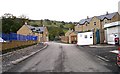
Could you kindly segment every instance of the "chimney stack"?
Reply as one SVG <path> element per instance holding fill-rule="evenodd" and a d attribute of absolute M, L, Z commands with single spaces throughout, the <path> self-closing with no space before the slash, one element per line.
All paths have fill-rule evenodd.
<path fill-rule="evenodd" d="M 89 19 L 89 16 L 87 16 L 87 19 Z"/>
<path fill-rule="evenodd" d="M 27 25 L 27 22 L 25 22 L 25 25 Z"/>
<path fill-rule="evenodd" d="M 109 14 L 107 10 L 106 15 L 108 15 Z"/>

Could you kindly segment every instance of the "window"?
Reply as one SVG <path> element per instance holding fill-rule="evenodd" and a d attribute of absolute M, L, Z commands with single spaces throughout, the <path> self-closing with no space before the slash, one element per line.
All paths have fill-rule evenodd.
<path fill-rule="evenodd" d="M 41 31 L 39 28 L 38 31 Z"/>
<path fill-rule="evenodd" d="M 96 25 L 96 22 L 94 22 L 94 25 Z"/>
<path fill-rule="evenodd" d="M 92 36 L 89 37 L 92 38 Z"/>
<path fill-rule="evenodd" d="M 80 34 L 80 37 L 82 37 L 82 34 Z"/>
<path fill-rule="evenodd" d="M 106 20 L 105 25 L 107 22 Z"/>
<path fill-rule="evenodd" d="M 104 20 L 104 24 L 109 23 L 107 21 L 109 20 L 105 19 Z"/>
<path fill-rule="evenodd" d="M 87 22 L 86 25 L 87 27 Z"/>
<path fill-rule="evenodd" d="M 85 38 L 87 38 L 87 35 L 85 35 Z"/>
<path fill-rule="evenodd" d="M 43 32 L 40 32 L 40 34 L 43 34 Z"/>
<path fill-rule="evenodd" d="M 31 30 L 35 31 L 35 28 L 31 28 Z"/>
<path fill-rule="evenodd" d="M 91 33 L 90 38 L 92 38 L 92 34 Z"/>
<path fill-rule="evenodd" d="M 118 37 L 118 34 L 114 34 L 114 37 Z"/>

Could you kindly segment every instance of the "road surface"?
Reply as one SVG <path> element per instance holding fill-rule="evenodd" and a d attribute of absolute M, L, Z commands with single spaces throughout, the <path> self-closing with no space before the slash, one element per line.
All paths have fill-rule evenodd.
<path fill-rule="evenodd" d="M 7 71 L 10 72 L 111 72 L 111 70 L 109 70 L 109 69 L 105 67 L 106 63 L 104 61 L 100 60 L 97 58 L 87 53 L 82 51 L 79 49 L 73 44 L 67 44 L 52 42 L 48 42 L 49 47 L 41 51 L 35 55 L 27 59 L 26 60 L 19 63 L 12 68 Z"/>

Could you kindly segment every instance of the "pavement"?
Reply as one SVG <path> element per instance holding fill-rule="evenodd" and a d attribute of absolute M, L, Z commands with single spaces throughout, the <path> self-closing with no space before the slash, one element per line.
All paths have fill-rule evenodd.
<path fill-rule="evenodd" d="M 42 50 L 48 46 L 43 44 L 44 43 L 39 43 L 39 44 L 28 47 L 18 50 L 12 52 L 8 52 L 8 53 L 2 55 L 1 58 L 2 64 L 1 62 L 2 66 L 2 71 L 4 72 L 13 67 L 15 67 L 13 66 L 17 64 L 22 61 L 23 61 L 28 58 Z"/>
<path fill-rule="evenodd" d="M 109 68 L 107 65 L 108 65 L 108 63 L 103 61 L 104 60 L 101 60 L 97 57 L 93 55 L 92 54 L 87 52 L 89 50 L 92 48 L 88 47 L 76 47 L 76 45 L 72 44 L 66 44 L 54 42 L 48 42 L 48 47 L 44 50 L 40 52 L 38 52 L 38 53 L 23 61 L 17 64 L 6 72 L 113 72 L 114 70 Z M 94 48 L 93 51 L 95 50 Z M 83 50 L 88 50 L 86 51 Z M 115 72 L 117 72 L 116 70 Z"/>

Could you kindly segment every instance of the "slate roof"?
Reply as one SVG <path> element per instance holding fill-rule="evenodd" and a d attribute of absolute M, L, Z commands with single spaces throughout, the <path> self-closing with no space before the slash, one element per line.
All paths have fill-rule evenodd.
<path fill-rule="evenodd" d="M 77 31 L 76 34 L 81 33 L 90 32 L 94 32 L 92 31 Z"/>
<path fill-rule="evenodd" d="M 108 19 L 112 19 L 113 16 L 117 14 L 117 12 L 113 12 L 115 13 L 109 13 L 105 15 L 97 16 L 100 20 L 104 20 L 105 18 Z"/>
<path fill-rule="evenodd" d="M 74 31 L 75 34 L 77 34 L 82 31 Z"/>
<path fill-rule="evenodd" d="M 113 12 L 115 13 L 109 13 L 104 15 L 96 16 L 98 19 L 103 20 L 106 18 L 107 19 L 112 19 L 113 16 L 117 14 L 117 12 Z M 79 24 L 80 22 L 80 25 L 82 25 L 86 22 L 88 22 L 89 23 L 92 19 L 93 17 L 86 19 L 85 19 L 80 20 Z"/>
<path fill-rule="evenodd" d="M 70 34 L 70 33 L 74 32 L 72 30 L 68 30 L 65 35 L 65 36 L 69 36 Z"/>
<path fill-rule="evenodd" d="M 37 33 L 43 32 L 45 28 L 43 27 L 36 27 L 29 25 L 27 25 L 28 28 L 34 32 L 39 32 Z"/>
<path fill-rule="evenodd" d="M 87 18 L 89 19 L 84 19 L 80 20 L 80 24 L 84 24 L 86 22 L 90 23 L 89 22 L 93 19 L 91 18 Z"/>

